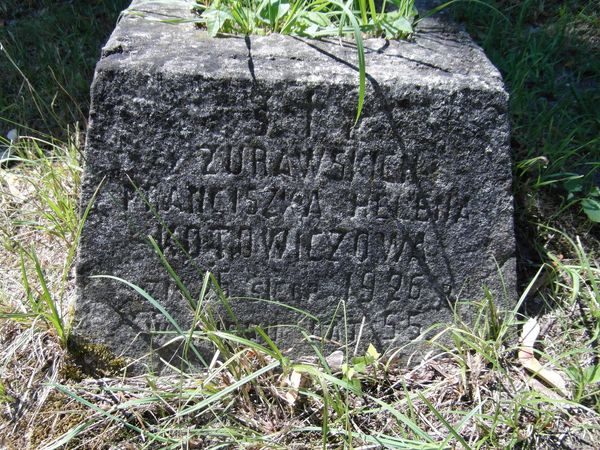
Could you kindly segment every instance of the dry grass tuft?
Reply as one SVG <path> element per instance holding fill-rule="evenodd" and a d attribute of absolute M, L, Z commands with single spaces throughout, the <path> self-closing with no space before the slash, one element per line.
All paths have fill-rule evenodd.
<path fill-rule="evenodd" d="M 40 429 L 41 417 L 52 397 L 53 388 L 52 384 L 59 380 L 60 369 L 65 357 L 65 353 L 58 343 L 55 334 L 48 330 L 43 330 L 35 324 L 19 324 L 12 321 L 1 321 L 0 326 L 0 346 L 2 350 L 0 362 L 0 377 L 3 393 L 0 400 L 1 411 L 0 416 L 0 443 L 7 448 L 35 448 L 40 439 L 40 435 L 44 437 L 48 435 L 47 430 Z"/>

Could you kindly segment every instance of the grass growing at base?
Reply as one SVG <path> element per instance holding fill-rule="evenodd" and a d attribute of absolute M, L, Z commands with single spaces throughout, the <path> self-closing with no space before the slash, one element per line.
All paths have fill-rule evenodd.
<path fill-rule="evenodd" d="M 6 278 L 14 277 L 18 272 L 21 283 L 19 291 L 24 300 L 21 305 L 3 301 L 0 305 L 0 319 L 30 320 L 40 318 L 55 330 L 63 347 L 67 345 L 68 331 L 69 296 L 72 289 L 70 278 L 78 240 L 88 209 L 84 211 L 80 219 L 77 205 L 81 171 L 77 145 L 72 141 L 65 143 L 24 136 L 11 145 L 9 158 L 3 161 L 0 195 L 0 241 L 2 245 L 3 273 Z M 51 261 L 57 249 L 64 253 L 64 261 Z M 9 286 L 3 285 L 1 291 L 15 292 Z"/>
<path fill-rule="evenodd" d="M 94 389 L 93 380 L 85 384 L 57 387 L 66 397 L 95 411 L 95 421 L 88 421 L 86 430 L 78 424 L 58 440 L 63 443 L 69 438 L 93 439 L 99 428 L 124 433 L 122 442 L 139 442 L 140 435 L 148 447 L 159 442 L 169 449 L 187 445 L 210 448 L 232 445 L 237 447 L 288 448 L 300 440 L 308 448 L 351 448 L 372 444 L 393 448 L 471 448 L 525 447 L 552 448 L 567 435 L 572 445 L 591 445 L 599 436 L 600 418 L 596 409 L 576 400 L 577 384 L 570 383 L 570 396 L 564 397 L 540 384 L 515 361 L 520 321 L 517 311 L 497 311 L 488 297 L 480 305 L 480 316 L 499 319 L 484 320 L 473 326 L 459 322 L 443 331 L 456 337 L 457 345 L 410 371 L 399 369 L 393 362 L 372 354 L 368 365 L 355 372 L 353 380 L 344 375 L 344 368 L 319 362 L 326 357 L 318 352 L 312 361 L 299 362 L 276 358 L 277 351 L 227 332 L 216 333 L 231 346 L 230 359 L 214 360 L 204 375 L 182 372 L 178 375 L 151 380 L 146 377 L 112 381 L 112 385 Z M 569 358 L 572 364 L 584 368 L 588 357 L 597 354 L 592 342 L 577 346 L 577 359 L 573 359 L 571 349 L 557 355 L 544 351 L 537 356 L 546 364 L 566 371 L 560 361 Z M 101 410 L 92 400 L 100 396 L 109 396 L 117 391 L 123 400 Z M 578 330 L 585 322 L 580 318 L 561 323 L 558 332 Z M 124 420 L 124 410 L 139 418 L 133 422 Z M 573 346 L 572 342 L 555 339 L 554 344 Z M 206 339 L 206 332 L 196 331 L 195 338 Z M 184 342 L 187 333 L 179 332 L 177 337 Z M 597 389 L 590 389 L 587 395 L 597 395 Z M 494 352 L 482 353 L 481 348 L 491 348 Z M 578 266 L 587 266 L 587 261 L 577 261 Z M 567 317 L 564 311 L 556 310 L 560 317 Z"/>
<path fill-rule="evenodd" d="M 329 363 L 316 344 L 314 358 L 298 362 L 282 357 L 283 352 L 263 333 L 267 346 L 242 337 L 235 332 L 213 331 L 199 328 L 192 333 L 195 340 L 212 342 L 217 355 L 227 348 L 221 359 L 215 358 L 199 379 L 197 372 L 179 371 L 179 375 L 160 379 L 171 383 L 169 391 L 152 389 L 153 382 L 141 379 L 138 387 L 125 385 L 119 389 L 126 396 L 147 383 L 147 395 L 132 394 L 132 398 L 107 410 L 101 409 L 86 399 L 87 393 L 79 393 L 61 385 L 56 387 L 66 396 L 96 412 L 97 420 L 76 425 L 47 448 L 66 443 L 82 434 L 87 441 L 99 427 L 127 428 L 133 436 L 141 436 L 147 444 L 160 443 L 170 448 L 191 445 L 211 446 L 234 445 L 240 446 L 259 445 L 271 448 L 288 448 L 290 435 L 305 436 L 317 448 L 321 439 L 323 447 L 336 446 L 347 448 L 363 443 L 382 443 L 391 448 L 445 448 L 452 439 L 464 440 L 459 433 L 463 426 L 476 412 L 469 413 L 456 427 L 447 422 L 422 392 L 417 395 L 450 433 L 443 442 L 424 431 L 418 423 L 380 398 L 380 393 L 372 388 L 381 384 L 378 376 L 388 379 L 390 372 L 379 363 L 380 355 L 371 347 L 365 356 L 353 359 L 351 376 L 347 365 Z M 400 428 L 392 428 L 388 434 L 367 426 L 375 418 L 389 413 L 396 419 Z M 126 408 L 151 410 L 150 419 L 137 424 L 125 421 L 118 412 Z M 188 342 L 188 332 L 183 330 L 173 320 L 174 336 L 170 342 Z M 160 303 L 140 288 L 122 280 L 160 310 Z M 240 415 L 248 415 L 246 423 L 240 421 Z M 357 406 L 366 401 L 370 407 Z M 297 420 L 305 414 L 308 420 Z"/>
<path fill-rule="evenodd" d="M 2 403 L 7 412 L 0 420 L 2 429 L 0 436 L 15 436 L 9 430 L 18 430 L 11 422 L 23 420 L 23 426 L 47 401 L 53 389 L 46 383 L 58 381 L 68 337 L 69 310 L 73 299 L 73 280 L 71 270 L 80 223 L 77 213 L 78 188 L 81 170 L 78 160 L 77 136 L 73 135 L 74 140 L 67 143 L 24 136 L 12 145 L 10 161 L 4 161 L 0 167 L 0 313 L 0 381 L 11 400 Z M 0 445 L 12 447 L 12 438 Z M 25 432 L 22 428 L 17 434 Z"/>

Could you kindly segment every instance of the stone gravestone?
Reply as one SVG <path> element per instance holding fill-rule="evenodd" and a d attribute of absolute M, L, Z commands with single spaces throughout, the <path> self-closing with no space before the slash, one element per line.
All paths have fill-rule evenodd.
<path fill-rule="evenodd" d="M 353 43 L 314 41 L 282 36 L 212 38 L 191 24 L 174 25 L 151 19 L 191 16 L 187 7 L 143 2 L 144 17 L 124 16 L 108 42 L 96 69 L 86 149 L 82 207 L 99 191 L 81 238 L 77 271 L 78 291 L 74 335 L 107 345 L 115 352 L 137 357 L 165 340 L 153 332 L 172 328 L 156 309 L 124 284 L 90 275 L 103 274 L 118 276 L 147 290 L 184 326 L 193 316 L 148 241 L 151 235 L 195 297 L 199 294 L 204 270 L 214 272 L 243 326 L 263 325 L 282 348 L 301 347 L 300 325 L 310 336 L 322 333 L 343 300 L 350 343 L 361 335 L 363 346 L 373 343 L 380 350 L 415 339 L 432 324 L 451 320 L 451 305 L 458 299 L 481 299 L 486 285 L 499 303 L 514 301 L 515 277 L 512 183 L 506 94 L 500 75 L 468 36 L 447 24 L 429 20 L 411 43 L 371 39 L 366 41 L 368 88 L 364 114 L 355 125 L 358 84 L 357 57 Z M 320 323 L 277 305 L 238 297 L 264 298 L 305 310 L 320 319 Z M 330 339 L 346 342 L 344 320 L 334 322 Z M 297 327 L 273 327 L 288 323 Z"/>

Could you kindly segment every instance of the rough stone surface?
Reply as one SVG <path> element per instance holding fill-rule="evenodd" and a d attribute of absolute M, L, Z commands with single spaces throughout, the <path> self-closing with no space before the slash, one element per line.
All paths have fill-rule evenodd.
<path fill-rule="evenodd" d="M 359 83 L 353 43 L 313 41 L 284 36 L 211 38 L 191 24 L 166 24 L 150 18 L 190 16 L 185 7 L 143 4 L 147 17 L 124 16 L 106 46 L 95 73 L 86 153 L 82 207 L 102 185 L 82 234 L 77 271 L 78 293 L 74 334 L 107 345 L 117 352 L 137 357 L 164 339 L 153 335 L 153 331 L 173 329 L 155 308 L 122 283 L 89 276 L 99 274 L 116 275 L 149 291 L 183 326 L 189 323 L 192 314 L 147 241 L 151 235 L 196 298 L 199 294 L 205 269 L 214 272 L 228 296 L 270 299 L 308 311 L 320 319 L 321 324 L 274 304 L 247 300 L 231 300 L 241 324 L 269 326 L 292 323 L 315 335 L 325 331 L 341 300 L 347 305 L 348 339 L 375 344 L 380 350 L 412 340 L 433 323 L 451 319 L 451 305 L 458 299 L 481 299 L 486 285 L 500 304 L 516 300 L 511 163 L 506 93 L 499 73 L 466 34 L 440 22 L 429 21 L 411 43 L 367 39 L 368 93 L 363 117 L 353 127 Z M 282 346 L 299 346 L 300 333 L 294 327 L 276 327 L 269 330 Z M 334 323 L 331 338 L 346 341 L 342 319 Z"/>

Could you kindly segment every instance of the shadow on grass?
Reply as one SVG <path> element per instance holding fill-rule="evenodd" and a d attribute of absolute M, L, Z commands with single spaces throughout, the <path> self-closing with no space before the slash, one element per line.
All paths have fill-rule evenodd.
<path fill-rule="evenodd" d="M 26 125 L 31 128 L 63 139 L 68 126 L 75 122 L 85 124 L 89 106 L 89 88 L 95 64 L 100 54 L 100 49 L 113 29 L 121 10 L 128 6 L 130 0 L 81 0 L 69 1 L 47 0 L 6 0 L 0 6 L 0 122 L 0 134 L 5 135 L 13 126 L 10 122 Z"/>
<path fill-rule="evenodd" d="M 510 94 L 510 109 L 515 167 L 515 205 L 518 248 L 519 284 L 525 286 L 542 262 L 550 260 L 549 253 L 569 255 L 573 250 L 563 240 L 550 238 L 540 225 L 549 225 L 586 238 L 592 248 L 598 248 L 598 241 L 593 237 L 599 226 L 588 219 L 582 205 L 595 195 L 594 186 L 600 185 L 600 144 L 600 110 L 596 107 L 600 99 L 600 8 L 592 2 L 577 0 L 566 2 L 534 0 L 485 0 L 501 9 L 510 20 L 506 21 L 484 15 L 485 9 L 474 3 L 459 4 L 454 9 L 455 14 L 501 72 Z M 528 311 L 533 314 L 540 313 L 541 305 L 529 304 Z"/>

